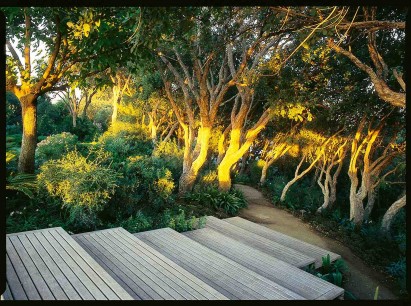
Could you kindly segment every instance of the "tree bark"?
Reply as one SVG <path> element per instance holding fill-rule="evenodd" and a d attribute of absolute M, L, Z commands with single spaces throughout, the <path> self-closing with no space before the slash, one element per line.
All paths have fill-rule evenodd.
<path fill-rule="evenodd" d="M 260 185 L 264 185 L 264 184 L 266 180 L 267 172 L 270 165 L 269 165 L 267 161 L 266 160 L 263 166 L 261 175 L 260 180 Z"/>
<path fill-rule="evenodd" d="M 375 190 L 370 190 L 368 193 L 367 205 L 366 206 L 364 212 L 364 220 L 367 221 L 368 221 L 369 218 L 374 206 L 376 198 Z"/>
<path fill-rule="evenodd" d="M 191 156 L 190 152 L 191 142 L 186 140 L 192 137 L 185 136 L 185 151 L 183 165 L 183 172 L 180 178 L 179 183 L 179 194 L 181 195 L 192 190 L 197 177 L 199 171 L 204 164 L 206 160 L 209 146 L 209 141 L 211 134 L 211 127 L 204 126 L 199 129 L 197 138 L 196 142 L 196 148 L 194 151 L 195 158 L 191 164 L 191 158 L 187 156 L 189 155 Z M 185 133 L 189 132 L 187 127 Z"/>
<path fill-rule="evenodd" d="M 73 128 L 76 128 L 77 124 L 77 113 L 75 112 L 73 112 L 72 116 L 72 120 Z"/>
<path fill-rule="evenodd" d="M 32 94 L 27 94 L 19 98 L 21 104 L 22 110 L 22 119 L 23 129 L 22 142 L 20 154 L 18 164 L 18 171 L 21 173 L 34 173 L 35 157 L 35 153 L 37 142 L 37 96 Z"/>
<path fill-rule="evenodd" d="M 403 195 L 403 196 L 392 204 L 384 215 L 382 220 L 381 229 L 382 232 L 388 234 L 390 230 L 392 222 L 394 218 L 401 208 L 405 206 L 406 204 L 406 195 Z"/>

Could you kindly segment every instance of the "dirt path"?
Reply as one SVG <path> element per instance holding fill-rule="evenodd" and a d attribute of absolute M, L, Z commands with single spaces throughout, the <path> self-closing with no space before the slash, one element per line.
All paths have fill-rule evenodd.
<path fill-rule="evenodd" d="M 242 191 L 249 204 L 248 208 L 244 209 L 239 213 L 241 217 L 260 224 L 288 235 L 329 250 L 341 255 L 349 269 L 350 275 L 345 285 L 345 289 L 351 292 L 357 299 L 373 299 L 376 287 L 379 286 L 379 295 L 378 299 L 399 299 L 390 290 L 381 283 L 384 278 L 377 272 L 365 265 L 362 260 L 352 253 L 351 250 L 343 245 L 338 241 L 323 236 L 308 225 L 288 212 L 275 207 L 267 200 L 263 196 L 258 190 L 248 186 L 237 184 L 234 187 Z"/>

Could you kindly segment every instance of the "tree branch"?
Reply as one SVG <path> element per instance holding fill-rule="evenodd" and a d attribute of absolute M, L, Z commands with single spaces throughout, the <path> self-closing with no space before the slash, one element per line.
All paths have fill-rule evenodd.
<path fill-rule="evenodd" d="M 329 42 L 329 46 L 338 53 L 342 54 L 349 58 L 355 65 L 363 71 L 367 73 L 371 79 L 374 85 L 374 87 L 379 97 L 386 102 L 387 102 L 394 106 L 399 107 L 405 107 L 405 93 L 399 93 L 394 91 L 390 89 L 386 83 L 380 78 L 377 75 L 369 66 L 363 63 L 352 53 L 336 45 L 330 40 Z"/>

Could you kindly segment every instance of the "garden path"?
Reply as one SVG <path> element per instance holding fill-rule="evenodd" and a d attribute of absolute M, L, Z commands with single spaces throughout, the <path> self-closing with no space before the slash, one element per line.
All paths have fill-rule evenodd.
<path fill-rule="evenodd" d="M 376 287 L 379 286 L 378 300 L 389 299 L 399 299 L 383 282 L 385 278 L 378 272 L 369 267 L 347 247 L 343 245 L 338 241 L 324 236 L 304 222 L 290 213 L 274 206 L 256 189 L 249 186 L 238 184 L 234 184 L 235 189 L 242 191 L 248 203 L 248 208 L 243 209 L 240 213 L 239 216 L 249 220 L 285 234 L 329 250 L 341 255 L 349 269 L 349 276 L 345 284 L 345 289 L 353 294 L 358 299 L 373 299 Z"/>

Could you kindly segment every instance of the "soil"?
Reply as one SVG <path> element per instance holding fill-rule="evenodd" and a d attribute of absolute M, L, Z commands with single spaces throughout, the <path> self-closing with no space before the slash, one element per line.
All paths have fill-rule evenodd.
<path fill-rule="evenodd" d="M 377 271 L 368 266 L 347 247 L 340 242 L 329 237 L 324 236 L 309 225 L 290 213 L 275 206 L 265 199 L 261 192 L 251 187 L 245 185 L 235 184 L 235 188 L 242 191 L 248 203 L 248 208 L 241 210 L 239 216 L 272 229 L 331 251 L 341 255 L 349 270 L 348 275 L 344 284 L 344 289 L 348 291 L 358 299 L 363 300 L 372 300 L 377 286 L 379 286 L 378 300 L 394 300 L 398 298 L 386 284 L 386 277 Z"/>

